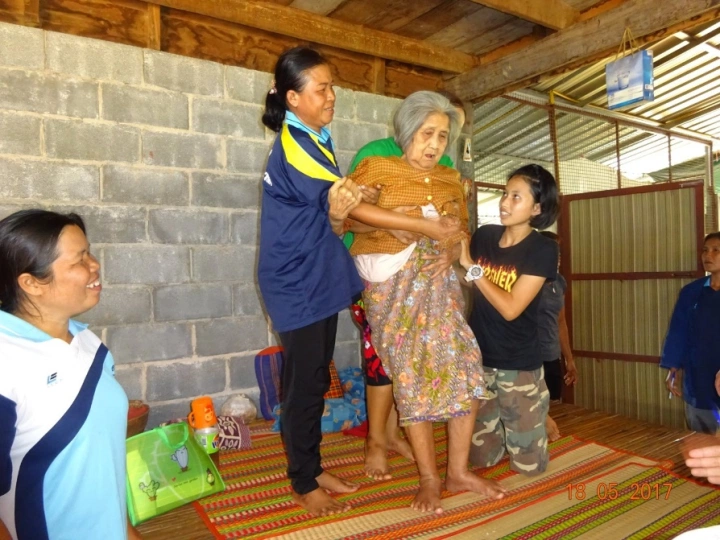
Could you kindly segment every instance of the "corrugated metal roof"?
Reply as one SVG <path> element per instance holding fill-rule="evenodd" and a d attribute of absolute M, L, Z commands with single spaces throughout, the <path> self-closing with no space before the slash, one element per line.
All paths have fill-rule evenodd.
<path fill-rule="evenodd" d="M 654 57 L 655 99 L 622 109 L 623 113 L 659 128 L 677 131 L 687 130 L 720 140 L 720 21 L 715 21 L 686 32 L 675 33 L 650 47 Z M 628 179 L 665 181 L 672 170 L 673 179 L 703 176 L 707 171 L 706 162 L 707 145 L 621 124 L 617 134 L 612 120 L 579 115 L 572 112 L 558 110 L 556 116 L 558 153 L 561 163 L 577 160 L 589 160 L 614 170 L 618 170 L 618 152 L 615 141 L 619 141 L 621 174 Z M 481 181 L 506 174 L 511 167 L 530 161 L 551 164 L 554 158 L 553 143 L 550 136 L 550 122 L 547 111 L 504 98 L 498 98 L 475 105 L 474 122 L 474 149 L 476 160 L 476 171 L 482 175 Z M 593 112 L 607 108 L 605 66 L 614 56 L 570 73 L 550 78 L 526 91 L 510 95 L 541 103 L 552 91 L 568 98 L 577 108 Z"/>
<path fill-rule="evenodd" d="M 715 21 L 686 32 L 679 32 L 668 37 L 648 48 L 654 54 L 655 99 L 651 102 L 645 102 L 622 109 L 627 113 L 659 122 L 666 128 L 680 127 L 720 139 L 720 21 Z M 553 90 L 576 100 L 582 105 L 590 104 L 601 107 L 607 107 L 605 79 L 605 64 L 615 58 L 611 57 L 571 73 L 554 77 L 534 86 L 534 90 L 546 94 Z"/>

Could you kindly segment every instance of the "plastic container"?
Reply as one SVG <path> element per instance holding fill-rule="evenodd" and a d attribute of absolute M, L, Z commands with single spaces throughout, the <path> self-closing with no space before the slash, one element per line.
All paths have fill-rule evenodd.
<path fill-rule="evenodd" d="M 193 428 L 196 440 L 205 450 L 218 468 L 219 466 L 219 430 L 212 400 L 210 397 L 204 396 L 203 397 L 193 400 L 191 404 L 191 411 L 188 417 L 188 423 Z"/>
<path fill-rule="evenodd" d="M 219 430 L 217 425 L 208 427 L 196 429 L 194 430 L 195 438 L 203 449 L 208 453 L 216 467 L 219 467 Z"/>

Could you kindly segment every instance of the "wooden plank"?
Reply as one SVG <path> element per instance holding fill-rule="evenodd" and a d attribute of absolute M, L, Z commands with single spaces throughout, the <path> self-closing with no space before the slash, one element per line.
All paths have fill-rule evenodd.
<path fill-rule="evenodd" d="M 526 48 L 550 35 L 549 33 L 541 33 L 534 30 L 533 34 L 525 36 L 505 44 L 486 53 L 481 55 L 478 61 L 479 65 L 485 65 L 513 53 Z M 605 0 L 596 4 L 581 13 L 578 22 L 584 21 L 616 8 L 631 0 Z"/>
<path fill-rule="evenodd" d="M 372 92 L 379 94 L 385 94 L 385 79 L 386 75 L 385 66 L 385 62 L 383 59 L 375 57 L 374 60 L 374 69 L 373 76 L 374 74 L 373 88 Z"/>
<path fill-rule="evenodd" d="M 266 72 L 273 72 L 278 57 L 285 49 L 306 43 L 294 39 L 247 27 L 177 10 L 168 10 L 163 15 L 163 50 L 172 53 L 195 57 Z M 335 83 L 339 86 L 350 89 L 371 92 L 378 86 L 376 58 L 323 46 L 316 47 L 328 61 Z"/>
<path fill-rule="evenodd" d="M 176 54 L 194 57 L 266 72 L 272 72 L 279 56 L 285 49 L 298 45 L 299 41 L 288 38 L 206 17 L 169 9 L 162 13 L 163 39 L 162 50 Z"/>
<path fill-rule="evenodd" d="M 442 86 L 442 81 L 441 74 L 437 72 L 404 64 L 393 62 L 386 62 L 385 71 L 385 95 L 395 97 L 403 98 L 416 91 L 421 90 L 439 90 Z"/>
<path fill-rule="evenodd" d="M 290 7 L 318 14 L 319 15 L 328 15 L 345 2 L 347 0 L 295 0 L 288 6 Z"/>
<path fill-rule="evenodd" d="M 468 0 L 449 0 L 420 17 L 400 28 L 396 29 L 396 33 L 408 37 L 416 39 L 424 40 L 446 28 L 465 19 L 480 10 L 484 8 Z"/>
<path fill-rule="evenodd" d="M 40 25 L 40 0 L 24 0 L 24 24 L 28 26 L 39 27 Z"/>
<path fill-rule="evenodd" d="M 306 40 L 350 51 L 453 73 L 463 73 L 475 65 L 474 57 L 448 48 L 434 46 L 427 43 L 317 15 L 313 13 L 254 0 L 207 0 L 200 2 L 193 0 L 148 0 L 148 2 L 166 7 L 203 15 L 302 40 Z"/>
<path fill-rule="evenodd" d="M 529 35 L 534 35 L 538 28 L 543 28 L 529 22 L 516 20 L 499 27 L 486 32 L 464 43 L 459 49 L 460 50 L 469 54 L 478 55 L 492 51 L 509 43 L 511 43 Z"/>
<path fill-rule="evenodd" d="M 162 36 L 161 13 L 162 7 L 148 3 L 147 10 L 147 47 L 151 49 L 161 50 Z"/>
<path fill-rule="evenodd" d="M 487 32 L 491 31 L 513 21 L 513 17 L 501 12 L 487 8 L 482 8 L 469 16 L 443 29 L 439 32 L 429 37 L 427 42 L 440 46 L 449 47 L 455 49 L 477 36 L 481 36 Z"/>
<path fill-rule="evenodd" d="M 579 12 L 563 1 L 559 0 L 473 0 L 474 2 L 540 25 L 557 30 L 566 28 L 575 23 L 579 16 Z"/>
<path fill-rule="evenodd" d="M 365 55 L 351 52 L 331 47 L 321 46 L 317 46 L 316 48 L 328 61 L 335 85 L 345 88 L 367 92 L 375 92 L 374 88 L 378 85 L 377 79 L 377 67 L 375 63 L 375 58 Z"/>
<path fill-rule="evenodd" d="M 445 84 L 449 89 L 465 99 L 477 100 L 499 95 L 532 84 L 542 76 L 555 75 L 609 56 L 616 51 L 628 22 L 639 44 L 654 42 L 674 33 L 720 17 L 720 0 L 677 0 L 671 3 L 663 3 L 660 10 L 655 0 L 632 0 L 614 9 L 560 31 L 526 48 L 455 77 Z"/>
<path fill-rule="evenodd" d="M 144 1 L 130 0 L 43 0 L 41 8 L 42 25 L 43 29 L 144 47 L 147 45 L 147 5 Z"/>
<path fill-rule="evenodd" d="M 251 28 L 177 10 L 168 9 L 163 12 L 163 50 L 176 54 L 195 57 L 266 72 L 272 72 L 280 54 L 286 49 L 304 42 Z M 405 97 L 416 90 L 438 88 L 441 80 L 439 72 L 393 63 L 387 68 L 384 60 L 319 45 L 318 50 L 327 58 L 336 84 L 344 88 L 391 95 L 397 97 Z"/>
<path fill-rule="evenodd" d="M 0 21 L 18 24 L 25 24 L 25 9 L 24 0 L 0 0 Z"/>
<path fill-rule="evenodd" d="M 411 2 L 404 0 L 348 0 L 330 14 L 332 18 L 350 23 L 362 25 L 369 28 L 391 32 L 413 21 L 441 4 L 445 0 L 415 0 Z"/>

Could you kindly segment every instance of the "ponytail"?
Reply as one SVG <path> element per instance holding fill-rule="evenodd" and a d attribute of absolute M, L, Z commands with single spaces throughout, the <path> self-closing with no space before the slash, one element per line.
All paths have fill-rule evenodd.
<path fill-rule="evenodd" d="M 265 103 L 265 110 L 262 116 L 262 123 L 274 132 L 280 132 L 286 113 L 286 107 L 284 101 L 277 92 L 267 92 Z"/>
<path fill-rule="evenodd" d="M 301 92 L 307 83 L 307 76 L 305 72 L 319 65 L 327 64 L 326 59 L 316 51 L 305 47 L 296 47 L 283 52 L 280 56 L 275 68 L 275 77 L 272 87 L 266 96 L 265 109 L 262 116 L 262 123 L 274 132 L 280 132 L 285 116 L 287 107 L 286 102 L 286 94 L 291 90 Z"/>

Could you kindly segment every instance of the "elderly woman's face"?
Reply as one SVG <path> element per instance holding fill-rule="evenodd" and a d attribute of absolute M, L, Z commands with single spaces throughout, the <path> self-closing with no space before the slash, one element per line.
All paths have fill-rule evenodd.
<path fill-rule="evenodd" d="M 405 154 L 407 161 L 412 165 L 417 168 L 429 170 L 436 166 L 445 151 L 449 139 L 450 123 L 448 116 L 440 113 L 433 113 L 427 117 L 425 121 L 420 128 L 414 135 L 412 141 Z"/>

